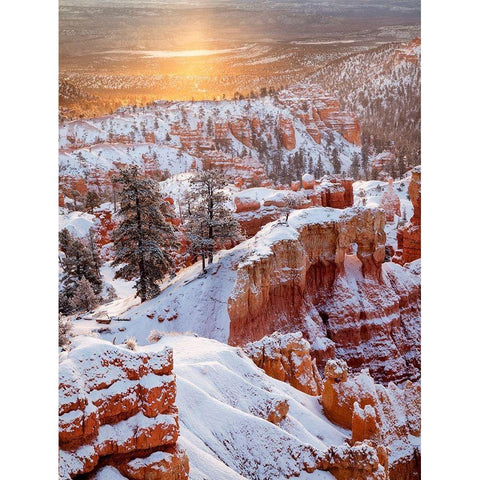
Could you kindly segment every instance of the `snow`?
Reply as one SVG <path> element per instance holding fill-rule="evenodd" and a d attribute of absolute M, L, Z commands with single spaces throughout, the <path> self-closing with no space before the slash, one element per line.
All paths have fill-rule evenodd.
<path fill-rule="evenodd" d="M 325 417 L 316 397 L 312 397 L 268 376 L 260 369 L 239 349 L 205 338 L 183 335 L 168 335 L 155 345 L 140 347 L 143 352 L 160 349 L 168 345 L 174 349 L 174 371 L 177 381 L 177 394 L 176 403 L 179 409 L 180 431 L 179 445 L 185 449 L 190 461 L 191 479 L 213 480 L 251 478 L 284 478 L 301 473 L 301 464 L 314 462 L 311 447 L 320 452 L 333 444 L 338 445 L 344 441 L 348 433 L 330 423 Z M 264 419 L 275 402 L 288 401 L 289 411 L 285 419 L 276 425 Z M 329 473 L 324 472 L 307 475 L 304 471 L 300 479 L 334 478 Z"/>
<path fill-rule="evenodd" d="M 90 228 L 94 227 L 96 218 L 94 215 L 84 212 L 77 211 L 73 211 L 69 212 L 67 209 L 61 208 L 59 212 L 59 230 L 66 228 L 73 236 L 80 237 L 86 236 L 88 233 Z"/>

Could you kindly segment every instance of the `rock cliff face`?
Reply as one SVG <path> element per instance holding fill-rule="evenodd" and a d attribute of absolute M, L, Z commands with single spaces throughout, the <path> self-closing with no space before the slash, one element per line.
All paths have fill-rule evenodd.
<path fill-rule="evenodd" d="M 418 166 L 413 169 L 411 173 L 411 179 L 409 187 L 409 194 L 413 207 L 413 215 L 405 226 L 398 231 L 397 239 L 399 252 L 398 251 L 394 260 L 402 264 L 409 263 L 421 258 L 421 168 Z"/>
<path fill-rule="evenodd" d="M 292 150 L 296 147 L 295 130 L 291 119 L 284 117 L 280 117 L 278 123 L 278 127 L 279 129 L 281 142 L 283 147 L 288 150 Z"/>
<path fill-rule="evenodd" d="M 301 391 L 310 395 L 317 395 L 320 393 L 321 379 L 315 364 L 310 355 L 310 345 L 302 336 L 301 332 L 296 333 L 282 334 L 275 332 L 270 336 L 265 337 L 259 341 L 248 344 L 244 347 L 244 351 L 250 356 L 256 365 L 263 369 L 268 375 L 279 380 L 288 382 L 293 386 Z"/>
<path fill-rule="evenodd" d="M 272 243 L 267 254 L 254 256 L 237 265 L 236 281 L 228 302 L 228 312 L 230 319 L 229 343 L 236 345 L 256 340 L 275 331 L 287 332 L 300 329 L 312 346 L 312 354 L 321 369 L 332 353 L 347 361 L 350 367 L 357 370 L 368 363 L 375 378 L 380 381 L 417 379 L 419 375 L 419 298 L 420 282 L 418 276 L 394 264 L 382 264 L 385 253 L 384 213 L 378 210 L 357 207 L 345 210 L 322 209 L 321 222 L 315 216 L 319 209 L 307 209 L 289 220 L 290 225 L 296 227 L 297 235 L 286 236 Z M 357 250 L 355 255 L 346 255 L 352 247 Z"/>
<path fill-rule="evenodd" d="M 376 383 L 366 370 L 355 376 L 349 376 L 345 362 L 340 360 L 329 360 L 325 368 L 321 402 L 326 416 L 334 422 L 352 431 L 351 443 L 369 441 L 378 446 L 387 447 L 390 452 L 388 460 L 389 479 L 394 480 L 420 478 L 420 453 L 418 448 L 420 441 L 420 385 L 409 381 L 401 388 L 390 382 L 387 387 Z"/>
<path fill-rule="evenodd" d="M 86 474 L 94 474 L 98 468 L 108 466 L 115 469 L 125 477 L 132 480 L 143 479 L 160 480 L 187 479 L 189 470 L 187 457 L 176 445 L 179 429 L 175 400 L 176 390 L 175 378 L 172 373 L 173 363 L 172 349 L 165 348 L 162 352 L 148 354 L 135 352 L 101 340 L 83 337 L 72 345 L 71 351 L 61 354 L 59 372 L 59 415 L 60 479 L 73 479 Z"/>

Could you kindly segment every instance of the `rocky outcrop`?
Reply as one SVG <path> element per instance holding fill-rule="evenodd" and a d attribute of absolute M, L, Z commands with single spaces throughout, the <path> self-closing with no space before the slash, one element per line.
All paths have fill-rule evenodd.
<path fill-rule="evenodd" d="M 295 130 L 291 119 L 286 117 L 280 116 L 278 122 L 278 127 L 280 136 L 280 140 L 283 147 L 288 150 L 293 150 L 296 145 Z"/>
<path fill-rule="evenodd" d="M 247 189 L 235 195 L 233 199 L 236 210 L 236 216 L 247 238 L 254 236 L 264 225 L 279 218 L 285 214 L 285 208 L 289 203 L 289 208 L 296 209 L 302 209 L 314 206 L 321 206 L 344 209 L 353 205 L 353 179 L 343 179 L 333 176 L 325 176 L 318 180 L 308 173 L 302 176 L 302 182 L 292 182 L 290 190 L 256 189 Z M 293 200 L 287 202 L 287 198 Z"/>
<path fill-rule="evenodd" d="M 399 229 L 397 235 L 398 251 L 394 260 L 401 264 L 409 263 L 421 258 L 421 167 L 417 166 L 411 172 L 411 178 L 408 191 L 413 207 L 413 215 L 404 227 Z"/>
<path fill-rule="evenodd" d="M 361 143 L 361 129 L 357 118 L 352 114 L 341 112 L 331 112 L 324 120 L 325 124 L 330 128 L 341 133 L 344 138 L 349 142 L 359 146 Z"/>
<path fill-rule="evenodd" d="M 251 131 L 250 124 L 248 118 L 242 117 L 232 119 L 229 123 L 230 131 L 233 136 L 244 145 L 249 148 L 253 147 L 251 135 Z"/>
<path fill-rule="evenodd" d="M 421 39 L 417 37 L 412 40 L 409 44 L 405 44 L 399 48 L 395 50 L 391 58 L 390 63 L 393 63 L 395 65 L 399 64 L 402 62 L 407 62 L 412 63 L 416 65 L 420 63 L 421 45 Z"/>
<path fill-rule="evenodd" d="M 420 277 L 410 271 L 392 263 L 383 264 L 385 252 L 384 213 L 379 210 L 355 207 L 344 210 L 313 208 L 290 215 L 289 224 L 294 229 L 283 233 L 274 225 L 263 233 L 263 242 L 271 238 L 275 239 L 262 254 L 247 258 L 237 266 L 236 281 L 228 301 L 228 312 L 230 319 L 229 343 L 236 345 L 257 340 L 276 331 L 285 332 L 300 330 L 312 346 L 312 355 L 317 361 L 318 368 L 322 368 L 332 352 L 331 341 L 334 345 L 336 355 L 346 361 L 356 371 L 368 364 L 375 378 L 380 382 L 414 380 L 419 377 L 420 322 L 419 315 Z M 356 254 L 346 255 L 353 244 Z"/>
<path fill-rule="evenodd" d="M 388 461 L 386 452 L 384 446 L 377 446 L 369 442 L 361 442 L 352 446 L 346 443 L 342 445 L 329 447 L 322 455 L 321 461 L 322 469 L 327 470 L 334 475 L 337 480 L 388 480 Z"/>
<path fill-rule="evenodd" d="M 175 400 L 176 390 L 175 378 L 172 372 L 173 366 L 172 350 L 167 348 L 157 353 L 145 353 L 132 351 L 122 346 L 115 346 L 108 342 L 88 337 L 82 337 L 74 342 L 70 351 L 61 354 L 59 372 L 59 413 L 60 479 L 73 479 L 91 472 L 102 466 L 109 465 L 117 470 L 128 479 L 141 479 L 162 480 L 187 479 L 189 470 L 187 457 L 176 445 L 179 429 Z"/>
<path fill-rule="evenodd" d="M 285 334 L 275 332 L 270 336 L 265 337 L 259 341 L 247 344 L 243 349 L 256 365 L 261 368 L 270 376 L 279 380 L 287 382 L 296 388 L 310 395 L 317 395 L 320 393 L 321 379 L 315 364 L 310 355 L 310 345 L 302 336 L 301 332 Z"/>
<path fill-rule="evenodd" d="M 263 184 L 268 181 L 265 169 L 261 163 L 253 157 L 245 156 L 242 158 L 226 154 L 220 151 L 214 151 L 210 152 L 204 152 L 202 159 L 203 165 L 205 169 L 222 169 L 229 178 L 234 182 L 239 183 L 240 187 L 249 187 L 253 185 L 258 185 Z"/>
<path fill-rule="evenodd" d="M 400 201 L 399 197 L 396 193 L 393 188 L 393 180 L 394 179 L 390 178 L 387 187 L 382 195 L 380 206 L 384 209 L 386 217 L 386 222 L 393 223 L 395 219 L 395 215 L 399 217 L 401 216 L 400 207 Z"/>
<path fill-rule="evenodd" d="M 361 129 L 357 118 L 354 114 L 347 112 L 341 112 L 338 99 L 333 96 L 326 93 L 319 87 L 309 85 L 307 86 L 297 86 L 286 89 L 279 93 L 279 100 L 283 105 L 287 106 L 292 114 L 302 121 L 307 132 L 316 143 L 320 143 L 321 139 L 322 131 L 330 129 L 337 131 L 348 141 L 357 145 L 361 145 Z M 302 109 L 299 109 L 299 104 L 302 104 Z"/>
<path fill-rule="evenodd" d="M 390 382 L 387 387 L 376 383 L 366 370 L 355 376 L 349 375 L 344 360 L 329 360 L 325 368 L 321 401 L 324 412 L 333 422 L 352 430 L 351 444 L 367 441 L 374 445 L 387 447 L 390 452 L 388 462 L 389 478 L 393 480 L 420 478 L 420 455 L 418 447 L 420 442 L 420 385 L 407 381 L 402 388 Z"/>

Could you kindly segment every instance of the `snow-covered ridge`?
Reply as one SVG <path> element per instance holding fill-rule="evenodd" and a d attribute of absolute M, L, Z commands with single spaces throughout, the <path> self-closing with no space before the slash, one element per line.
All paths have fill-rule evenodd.
<path fill-rule="evenodd" d="M 241 243 L 232 249 L 217 253 L 212 264 L 208 266 L 208 274 L 202 275 L 200 262 L 183 270 L 173 279 L 164 283 L 163 290 L 159 296 L 129 310 L 121 315 L 131 318 L 131 322 L 112 322 L 108 328 L 102 330 L 101 337 L 119 343 L 129 336 L 134 336 L 140 344 L 146 344 L 150 331 L 156 329 L 167 332 L 194 332 L 202 336 L 228 342 L 230 328 L 230 318 L 228 310 L 228 301 L 232 294 L 237 281 L 237 272 L 243 267 L 254 264 L 271 255 L 273 246 L 284 241 L 296 241 L 299 236 L 299 230 L 308 225 L 330 226 L 340 221 L 347 221 L 355 218 L 362 212 L 367 212 L 371 208 L 363 207 L 354 207 L 342 210 L 322 207 L 294 211 L 291 213 L 287 224 L 281 221 L 275 221 L 264 226 L 254 237 Z M 80 320 L 76 322 L 77 332 L 84 333 L 98 329 L 94 321 Z M 108 312 L 109 305 L 99 308 Z"/>

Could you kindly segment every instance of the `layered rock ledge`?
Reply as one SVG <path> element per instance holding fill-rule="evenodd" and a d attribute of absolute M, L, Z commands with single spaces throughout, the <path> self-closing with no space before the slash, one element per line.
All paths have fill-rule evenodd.
<path fill-rule="evenodd" d="M 188 460 L 182 450 L 176 446 L 179 430 L 175 401 L 176 389 L 175 378 L 172 372 L 173 366 L 172 350 L 167 348 L 157 353 L 141 353 L 97 339 L 88 337 L 79 337 L 73 344 L 71 350 L 61 354 L 59 370 L 59 444 L 60 450 L 59 475 L 62 480 L 82 478 L 87 474 L 94 476 L 97 471 L 107 466 L 129 479 L 167 480 L 188 478 Z"/>

